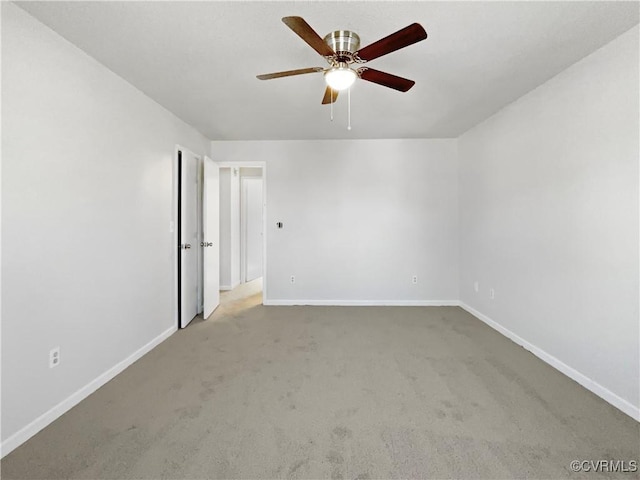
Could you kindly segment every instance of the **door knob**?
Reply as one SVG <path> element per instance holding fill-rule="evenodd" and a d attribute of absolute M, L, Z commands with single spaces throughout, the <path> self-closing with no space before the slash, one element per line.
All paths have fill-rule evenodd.
<path fill-rule="evenodd" d="M 213 245 L 213 243 L 211 242 L 205 242 L 204 246 L 207 247 L 212 247 Z"/>
<path fill-rule="evenodd" d="M 191 244 L 183 244 L 179 246 L 181 247 L 179 248 L 184 249 L 189 249 L 191 248 Z"/>

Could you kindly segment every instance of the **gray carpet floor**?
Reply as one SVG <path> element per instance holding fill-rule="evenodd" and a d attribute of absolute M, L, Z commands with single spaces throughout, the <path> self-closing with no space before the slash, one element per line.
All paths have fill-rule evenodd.
<path fill-rule="evenodd" d="M 2 478 L 182 479 L 191 478 L 311 478 L 352 479 L 395 478 L 638 478 L 637 474 L 572 474 L 568 466 L 572 460 L 639 460 L 640 425 L 458 307 L 263 307 L 258 295 L 226 302 L 207 320 L 195 320 L 1 461 Z"/>

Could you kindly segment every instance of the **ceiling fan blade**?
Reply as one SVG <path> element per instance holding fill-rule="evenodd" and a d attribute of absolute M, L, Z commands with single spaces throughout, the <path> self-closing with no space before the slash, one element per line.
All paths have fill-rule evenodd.
<path fill-rule="evenodd" d="M 329 86 L 327 86 L 325 92 L 322 102 L 323 105 L 333 103 L 335 103 L 337 99 L 339 91 L 331 89 Z"/>
<path fill-rule="evenodd" d="M 317 52 L 323 56 L 331 56 L 335 53 L 312 28 L 302 17 L 294 16 L 289 17 L 283 17 L 282 21 Z"/>
<path fill-rule="evenodd" d="M 415 81 L 366 67 L 359 71 L 360 78 L 367 81 L 391 88 L 402 92 L 406 92 L 415 85 Z"/>
<path fill-rule="evenodd" d="M 272 73 L 267 74 L 257 75 L 257 78 L 261 80 L 265 80 L 284 77 L 304 74 L 320 72 L 324 70 L 322 67 L 312 67 L 314 68 L 309 68 L 292 70 Z"/>
<path fill-rule="evenodd" d="M 418 23 L 414 23 L 406 27 L 359 50 L 357 54 L 362 60 L 369 61 L 418 42 L 427 38 L 427 34 L 423 27 Z"/>

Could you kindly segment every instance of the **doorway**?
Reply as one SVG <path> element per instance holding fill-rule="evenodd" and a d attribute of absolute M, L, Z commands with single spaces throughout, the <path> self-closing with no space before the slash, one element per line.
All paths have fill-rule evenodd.
<path fill-rule="evenodd" d="M 266 204 L 266 166 L 264 162 L 220 162 L 220 280 L 221 290 L 226 292 L 233 291 L 232 295 L 226 293 L 222 294 L 223 301 L 248 292 L 254 299 L 259 292 L 264 304 L 267 288 L 267 257 L 266 253 L 267 233 L 265 228 L 267 215 Z"/>

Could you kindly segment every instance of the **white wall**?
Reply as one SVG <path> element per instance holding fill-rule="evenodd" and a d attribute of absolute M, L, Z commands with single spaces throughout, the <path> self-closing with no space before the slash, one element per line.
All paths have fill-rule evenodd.
<path fill-rule="evenodd" d="M 231 206 L 230 202 L 231 192 L 231 183 L 232 173 L 230 168 L 220 168 L 220 175 L 219 179 L 220 183 L 220 232 L 219 236 L 220 240 L 220 285 L 221 289 L 232 289 L 231 276 Z"/>
<path fill-rule="evenodd" d="M 175 327 L 173 314 L 172 263 L 175 244 L 168 225 L 172 217 L 172 166 L 175 144 L 180 144 L 200 154 L 208 153 L 208 140 L 90 57 L 13 5 L 2 1 L 2 170 L 2 427 L 3 455 L 78 401 L 128 362 L 127 358 L 167 336 Z M 61 347 L 61 364 L 53 370 L 48 367 L 49 349 Z"/>
<path fill-rule="evenodd" d="M 266 161 L 267 215 L 267 302 L 272 303 L 451 303 L 458 299 L 457 234 L 457 152 L 455 140 L 355 140 L 351 141 L 288 141 L 212 142 L 212 154 L 215 161 Z M 419 284 L 411 284 L 412 275 L 419 275 Z M 275 228 L 278 221 L 285 223 L 282 230 Z M 290 283 L 290 275 L 297 277 L 294 285 Z"/>
<path fill-rule="evenodd" d="M 516 335 L 546 359 L 637 419 L 640 401 L 638 228 L 639 126 L 638 26 L 573 66 L 463 135 L 460 139 L 460 293 L 463 302 Z M 489 288 L 495 288 L 495 300 L 489 300 Z M 472 287 L 475 280 L 481 285 L 477 294 Z"/>
<path fill-rule="evenodd" d="M 232 288 L 240 284 L 240 210 L 239 206 L 240 202 L 240 177 L 238 169 L 234 175 L 233 168 L 230 185 L 230 204 L 231 208 L 230 219 L 230 254 L 231 272 L 230 276 Z"/>
<path fill-rule="evenodd" d="M 220 221 L 220 284 L 222 290 L 231 290 L 240 284 L 240 210 L 239 206 L 240 198 L 240 168 L 220 167 L 220 188 Z"/>

